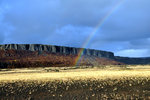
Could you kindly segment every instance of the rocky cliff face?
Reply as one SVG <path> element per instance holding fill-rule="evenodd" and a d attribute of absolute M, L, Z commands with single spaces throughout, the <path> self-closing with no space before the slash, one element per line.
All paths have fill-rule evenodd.
<path fill-rule="evenodd" d="M 49 54 L 54 54 L 54 55 L 56 54 L 65 55 L 63 56 L 68 55 L 77 56 L 82 48 L 67 47 L 61 46 L 48 45 L 34 44 L 6 44 L 4 45 L 0 45 L 0 52 L 1 50 L 0 54 L 1 54 L 0 57 L 0 59 L 8 59 L 7 57 L 11 56 L 13 58 L 12 54 L 13 55 L 16 56 L 20 56 L 18 59 L 23 55 L 24 56 L 22 58 L 25 56 L 25 54 L 20 53 L 22 52 L 25 52 L 26 54 L 26 55 L 30 55 L 35 56 L 33 55 L 39 54 L 37 55 L 41 54 L 46 55 L 48 54 L 42 52 L 44 52 L 51 53 Z M 135 58 L 123 57 L 113 56 L 115 55 L 111 52 L 108 52 L 99 50 L 89 49 L 84 49 L 83 56 L 86 56 L 90 58 L 91 57 L 106 58 L 119 62 L 126 64 L 150 64 L 150 58 Z M 19 53 L 19 54 L 12 53 L 10 53 L 6 52 L 10 50 L 13 50 L 17 52 L 18 53 Z M 33 52 L 37 54 L 35 54 L 30 54 L 30 52 Z M 28 53 L 26 53 L 27 51 Z M 20 54 L 21 54 L 22 54 L 21 56 Z M 63 57 L 62 59 L 64 59 Z M 69 59 L 71 59 L 70 57 Z M 3 54 L 3 57 L 2 56 Z"/>
<path fill-rule="evenodd" d="M 41 51 L 46 51 L 52 53 L 68 54 L 76 55 L 80 52 L 81 48 L 68 47 L 60 46 L 49 45 L 33 44 L 6 44 L 4 45 L 0 45 L 0 50 L 8 50 L 6 49 L 21 50 L 36 51 L 43 52 Z M 102 51 L 98 50 L 89 49 L 85 49 L 83 53 L 83 55 L 92 56 L 100 57 L 109 58 L 114 58 L 114 54 L 111 52 Z"/>

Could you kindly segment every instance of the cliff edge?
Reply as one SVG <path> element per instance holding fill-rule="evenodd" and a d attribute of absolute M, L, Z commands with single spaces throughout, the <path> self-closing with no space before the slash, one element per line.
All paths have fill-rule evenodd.
<path fill-rule="evenodd" d="M 150 64 L 150 58 L 134 58 L 124 57 L 114 56 L 114 53 L 105 51 L 90 49 L 79 48 L 60 46 L 51 45 L 33 44 L 7 44 L 3 45 L 0 45 L 0 68 L 11 68 L 38 67 L 53 67 L 80 66 L 93 66 L 110 65 L 114 65 L 131 64 L 138 65 L 136 64 L 141 64 L 145 65 L 146 64 Z M 82 56 L 80 54 L 81 51 L 83 51 Z M 79 57 L 81 56 L 81 58 L 79 61 Z"/>
<path fill-rule="evenodd" d="M 13 50 L 11 49 L 16 50 L 21 50 L 36 51 L 41 52 L 45 51 L 51 53 L 57 53 L 64 54 L 68 55 L 66 54 L 78 55 L 80 51 L 81 50 L 84 48 L 81 48 L 67 47 L 61 46 L 49 45 L 33 44 L 7 44 L 3 45 L 0 45 L 0 50 Z M 109 58 L 114 58 L 114 53 L 110 52 L 103 51 L 99 50 L 89 49 L 84 49 L 84 50 L 83 55 L 92 56 L 100 57 Z"/>

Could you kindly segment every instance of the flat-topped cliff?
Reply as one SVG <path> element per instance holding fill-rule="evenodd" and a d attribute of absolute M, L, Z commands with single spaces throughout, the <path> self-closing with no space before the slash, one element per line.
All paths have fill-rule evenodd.
<path fill-rule="evenodd" d="M 80 60 L 78 60 L 80 55 L 79 55 L 83 48 L 66 47 L 62 46 L 49 45 L 33 44 L 7 44 L 3 45 L 0 45 L 0 68 L 16 68 L 35 67 L 61 67 L 80 66 L 91 66 L 110 65 L 118 65 L 123 64 L 114 60 L 113 61 L 114 55 L 112 52 L 101 51 L 99 50 L 89 49 L 84 49 L 84 51 Z"/>
<path fill-rule="evenodd" d="M 39 52 L 46 51 L 52 53 L 68 54 L 77 55 L 80 51 L 82 48 L 67 47 L 63 46 L 48 45 L 36 44 L 7 44 L 3 45 L 0 45 L 0 50 L 11 50 L 9 49 L 17 50 L 21 50 L 36 51 L 41 51 Z M 100 57 L 109 58 L 114 58 L 114 54 L 112 52 L 108 52 L 99 50 L 89 49 L 84 49 L 83 55 L 92 56 Z"/>
<path fill-rule="evenodd" d="M 132 64 L 136 64 L 134 65 L 141 64 L 150 64 L 150 58 L 136 58 L 122 57 L 114 56 L 114 53 L 105 51 L 90 49 L 77 48 L 73 47 L 58 46 L 52 45 L 32 44 L 3 44 L 5 45 L 0 45 L 0 68 L 11 68 L 30 67 L 47 67 L 54 66 L 52 67 L 78 66 L 90 66 L 109 65 L 113 65 Z M 81 51 L 83 50 L 82 56 L 80 60 L 78 60 L 80 51 Z"/>

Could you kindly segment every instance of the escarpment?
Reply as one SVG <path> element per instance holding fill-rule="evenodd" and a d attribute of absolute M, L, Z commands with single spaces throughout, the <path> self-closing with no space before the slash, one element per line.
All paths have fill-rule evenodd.
<path fill-rule="evenodd" d="M 21 50 L 36 51 L 40 52 L 47 51 L 45 52 L 56 53 L 65 54 L 78 55 L 80 51 L 81 50 L 84 48 L 81 48 L 68 47 L 60 46 L 48 45 L 34 44 L 6 44 L 4 45 L 0 45 L 0 50 L 12 50 L 10 49 L 17 50 Z M 83 51 L 83 55 L 92 56 L 100 57 L 109 58 L 114 58 L 114 54 L 111 52 L 102 51 L 98 50 L 90 49 L 84 49 Z"/>
<path fill-rule="evenodd" d="M 115 55 L 111 52 L 102 51 L 98 50 L 90 49 L 77 48 L 71 47 L 58 46 L 50 45 L 32 44 L 6 44 L 4 45 L 0 45 L 0 68 L 16 68 L 35 67 L 61 67 L 80 66 L 91 66 L 110 65 L 114 65 L 123 64 L 119 62 L 113 60 L 114 56 Z M 79 53 L 83 50 L 82 54 Z M 79 59 L 80 57 L 80 61 Z"/>
<path fill-rule="evenodd" d="M 0 68 L 15 68 L 34 67 L 53 67 L 80 66 L 93 66 L 110 65 L 114 65 L 131 64 L 135 64 L 133 65 L 140 64 L 150 64 L 150 58 L 136 58 L 122 57 L 114 56 L 114 53 L 105 51 L 90 49 L 78 48 L 72 47 L 58 46 L 52 45 L 32 44 L 3 44 L 5 45 L 0 45 Z"/>

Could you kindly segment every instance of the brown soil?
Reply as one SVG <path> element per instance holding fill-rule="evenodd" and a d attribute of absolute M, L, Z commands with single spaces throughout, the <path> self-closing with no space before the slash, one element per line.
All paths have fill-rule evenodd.
<path fill-rule="evenodd" d="M 60 80 L 55 81 L 43 82 L 33 81 L 25 82 L 21 81 L 8 83 L 1 83 L 0 86 L 0 99 L 3 100 L 50 100 L 96 100 L 107 99 L 105 100 L 116 99 L 122 100 L 139 99 L 150 99 L 150 79 L 144 78 L 140 78 L 136 79 L 132 78 L 133 79 L 127 78 L 122 79 L 124 80 L 119 80 L 115 79 L 113 80 L 109 79 L 105 80 L 87 80 L 63 81 L 58 81 Z"/>

